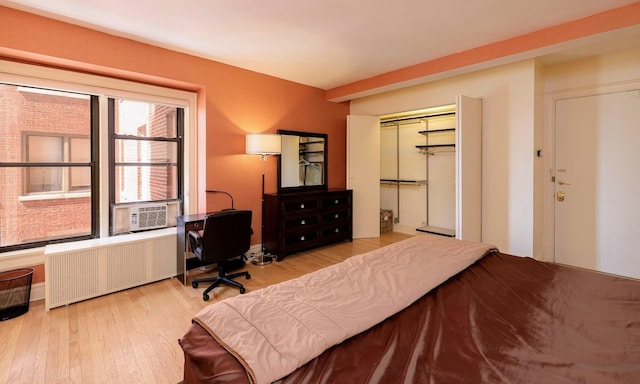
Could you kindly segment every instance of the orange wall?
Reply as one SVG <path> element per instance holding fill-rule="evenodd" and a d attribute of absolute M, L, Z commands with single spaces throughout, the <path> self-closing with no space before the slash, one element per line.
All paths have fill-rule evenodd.
<path fill-rule="evenodd" d="M 156 47 L 28 13 L 0 6 L 0 58 L 40 64 L 194 91 L 199 94 L 198 119 L 199 131 L 206 130 L 206 167 L 200 174 L 207 179 L 199 184 L 201 189 L 222 189 L 233 194 L 236 208 L 250 208 L 254 213 L 253 225 L 255 233 L 252 243 L 260 243 L 261 181 L 262 164 L 259 156 L 244 155 L 244 137 L 247 132 L 274 132 L 278 129 L 328 133 L 329 188 L 344 188 L 346 184 L 346 117 L 349 107 L 347 103 L 333 103 L 326 100 L 325 91 L 216 62 Z M 229 206 L 225 196 L 209 194 L 199 208 L 208 211 Z M 266 192 L 274 192 L 276 188 L 276 159 L 269 159 L 266 176 Z"/>

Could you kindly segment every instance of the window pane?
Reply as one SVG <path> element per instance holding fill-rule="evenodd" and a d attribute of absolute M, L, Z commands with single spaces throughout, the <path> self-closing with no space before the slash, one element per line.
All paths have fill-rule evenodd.
<path fill-rule="evenodd" d="M 23 180 L 22 175 L 26 168 L 18 167 L 0 167 L 0 207 L 0 246 L 10 246 L 42 241 L 46 241 L 91 234 L 91 201 L 90 194 L 73 198 L 31 199 L 25 199 L 21 198 L 23 187 L 21 180 Z M 63 171 L 57 167 L 58 172 Z"/>
<path fill-rule="evenodd" d="M 116 110 L 115 113 L 116 118 L 115 133 L 118 135 L 130 135 L 142 137 L 151 137 L 174 138 L 177 136 L 176 125 L 176 107 L 146 102 L 142 102 L 123 100 L 116 100 L 115 105 Z"/>
<path fill-rule="evenodd" d="M 27 193 L 62 192 L 62 168 L 58 167 L 34 167 L 30 168 L 26 168 L 28 177 L 27 178 Z"/>
<path fill-rule="evenodd" d="M 139 140 L 131 140 L 117 139 L 115 142 L 115 163 L 177 163 L 177 152 L 178 144 L 174 142 Z"/>
<path fill-rule="evenodd" d="M 92 105 L 90 96 L 59 91 L 4 84 L 0 84 L 0 164 L 0 187 L 0 247 L 26 246 L 30 244 L 68 238 L 92 235 L 92 201 L 90 192 L 68 194 L 70 190 L 91 188 L 90 166 L 77 168 L 58 166 L 70 161 L 88 163 L 91 158 L 90 145 L 84 143 L 90 143 L 92 125 L 91 112 Z M 34 167 L 22 166 L 34 163 L 50 163 Z"/>
<path fill-rule="evenodd" d="M 91 167 L 87 166 L 88 167 L 76 167 L 70 168 L 69 190 L 72 191 L 86 190 L 90 190 L 91 186 Z"/>
<path fill-rule="evenodd" d="M 90 141 L 88 138 L 74 137 L 69 138 L 69 161 L 75 163 L 90 163 L 91 159 Z M 74 191 L 81 190 L 90 189 L 91 183 L 91 169 L 88 165 L 87 167 L 74 167 L 70 168 L 69 189 Z"/>
<path fill-rule="evenodd" d="M 23 134 L 35 135 L 54 136 L 72 135 L 90 137 L 91 127 L 91 104 L 89 96 L 72 93 L 25 87 L 8 84 L 0 84 L 0 143 L 0 147 L 7 150 L 0 150 L 0 162 L 24 162 L 27 155 L 22 152 L 28 147 L 23 141 Z"/>
<path fill-rule="evenodd" d="M 62 162 L 64 149 L 63 144 L 63 137 L 57 136 L 26 135 L 26 144 L 27 148 L 25 161 L 29 163 L 41 162 Z M 33 168 L 27 168 L 26 177 L 27 193 L 61 192 L 63 174 L 61 168 L 45 167 L 37 167 Z"/>
<path fill-rule="evenodd" d="M 64 138 L 60 136 L 27 135 L 27 157 L 26 162 L 62 162 L 63 160 L 64 146 L 63 148 Z"/>
<path fill-rule="evenodd" d="M 130 202 L 153 201 L 172 199 L 177 199 L 177 166 L 115 166 L 115 204 Z"/>

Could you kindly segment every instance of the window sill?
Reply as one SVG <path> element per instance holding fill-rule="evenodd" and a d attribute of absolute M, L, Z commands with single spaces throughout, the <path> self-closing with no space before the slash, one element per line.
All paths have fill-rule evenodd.
<path fill-rule="evenodd" d="M 20 202 L 29 201 L 52 200 L 62 199 L 81 198 L 90 197 L 91 193 L 88 191 L 84 191 L 82 192 L 56 193 L 46 194 L 38 194 L 22 196 L 19 196 L 18 199 Z"/>

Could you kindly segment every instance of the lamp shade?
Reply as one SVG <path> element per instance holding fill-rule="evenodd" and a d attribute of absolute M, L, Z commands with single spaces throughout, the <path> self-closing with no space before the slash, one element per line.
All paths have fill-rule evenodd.
<path fill-rule="evenodd" d="M 247 134 L 246 137 L 246 154 L 272 155 L 281 154 L 281 139 L 280 135 L 274 134 Z"/>

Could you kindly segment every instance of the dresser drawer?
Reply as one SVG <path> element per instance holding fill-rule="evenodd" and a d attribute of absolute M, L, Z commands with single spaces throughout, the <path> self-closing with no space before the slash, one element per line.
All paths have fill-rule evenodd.
<path fill-rule="evenodd" d="M 302 216 L 288 216 L 283 219 L 283 229 L 286 231 L 298 229 L 306 227 L 312 227 L 317 225 L 319 221 L 318 215 L 304 215 Z"/>
<path fill-rule="evenodd" d="M 344 220 L 349 218 L 350 216 L 350 211 L 348 210 L 339 210 L 341 211 L 336 211 L 327 213 L 323 213 L 322 218 L 323 223 L 330 223 L 332 222 Z"/>
<path fill-rule="evenodd" d="M 283 214 L 288 215 L 286 214 L 302 213 L 300 212 L 312 211 L 316 210 L 320 208 L 318 199 L 312 198 L 303 199 L 289 200 L 283 202 Z"/>
<path fill-rule="evenodd" d="M 342 224 L 332 226 L 324 227 L 322 231 L 322 235 L 323 239 L 327 240 L 335 238 L 350 238 L 351 234 L 351 227 L 347 222 Z"/>
<path fill-rule="evenodd" d="M 310 230 L 293 233 L 288 234 L 284 236 L 284 247 L 290 247 L 298 245 L 300 246 L 305 245 L 312 244 L 319 238 L 317 228 L 311 228 Z"/>
<path fill-rule="evenodd" d="M 351 206 L 350 195 L 345 193 L 336 193 L 322 199 L 322 209 L 342 208 L 346 208 Z"/>

